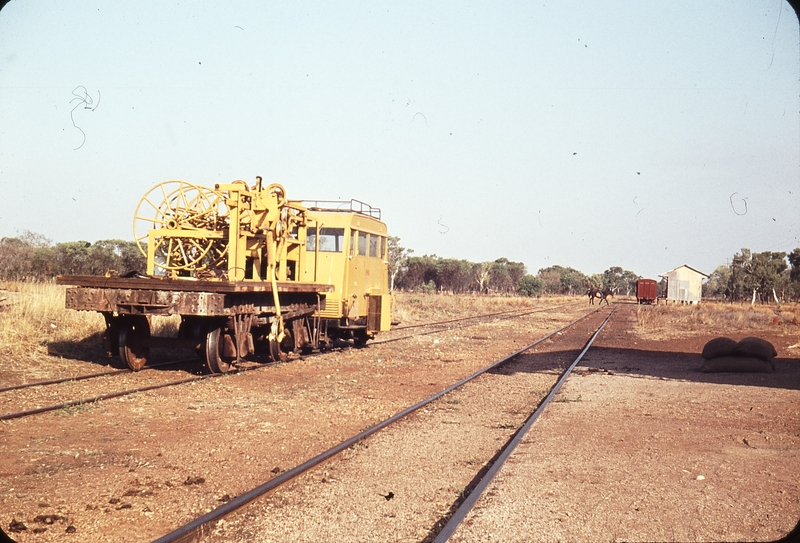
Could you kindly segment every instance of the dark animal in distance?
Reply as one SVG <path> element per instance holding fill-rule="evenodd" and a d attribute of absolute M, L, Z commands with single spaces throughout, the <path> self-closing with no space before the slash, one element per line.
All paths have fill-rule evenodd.
<path fill-rule="evenodd" d="M 587 294 L 589 298 L 590 305 L 594 305 L 595 298 L 599 299 L 598 305 L 602 304 L 604 300 L 608 306 L 609 305 L 608 296 L 613 296 L 613 292 L 612 289 L 600 289 L 591 287 L 587 289 Z"/>

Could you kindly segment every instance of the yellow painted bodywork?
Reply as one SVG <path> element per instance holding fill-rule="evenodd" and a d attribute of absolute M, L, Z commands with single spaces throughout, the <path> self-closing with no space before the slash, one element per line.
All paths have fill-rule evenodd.
<path fill-rule="evenodd" d="M 340 210 L 308 208 L 300 201 L 289 201 L 281 185 L 262 187 L 260 178 L 252 189 L 243 181 L 216 185 L 213 189 L 180 181 L 170 181 L 155 186 L 140 202 L 134 218 L 134 235 L 147 259 L 147 275 L 164 275 L 175 279 L 250 282 L 289 282 L 333 285 L 333 291 L 326 293 L 324 309 L 317 315 L 322 318 L 340 319 L 342 326 L 366 326 L 369 334 L 390 329 L 391 301 L 388 291 L 388 245 L 386 225 L 372 214 L 351 208 Z M 280 315 L 280 305 L 275 286 L 275 304 Z M 137 223 L 148 229 L 137 231 Z"/>
<path fill-rule="evenodd" d="M 367 318 L 369 332 L 390 330 L 391 306 L 388 290 L 388 245 L 386 225 L 376 218 L 352 212 L 324 211 L 309 210 L 306 214 L 307 241 L 311 236 L 312 242 L 306 242 L 301 277 L 301 281 L 328 284 L 334 286 L 334 291 L 327 294 L 327 306 L 320 316 L 330 318 L 344 317 L 353 322 Z M 373 315 L 378 307 L 379 318 L 369 320 L 371 306 Z"/>

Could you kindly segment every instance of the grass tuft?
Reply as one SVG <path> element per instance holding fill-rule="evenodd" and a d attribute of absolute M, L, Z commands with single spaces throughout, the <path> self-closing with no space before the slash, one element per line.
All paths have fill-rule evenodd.
<path fill-rule="evenodd" d="M 797 304 L 784 304 L 780 310 L 768 305 L 735 304 L 715 302 L 703 302 L 695 305 L 665 304 L 651 306 L 641 305 L 637 307 L 637 332 L 656 339 L 677 337 L 689 332 L 712 332 L 727 333 L 744 332 L 766 328 L 772 325 L 776 320 L 780 322 L 791 322 L 799 314 Z"/>
<path fill-rule="evenodd" d="M 14 294 L 0 312 L 0 357 L 9 365 L 27 366 L 33 361 L 49 354 L 49 346 L 53 344 L 76 342 L 83 339 L 97 337 L 97 348 L 102 349 L 99 338 L 105 328 L 104 319 L 100 313 L 69 311 L 64 308 L 66 287 L 48 283 L 16 283 L 11 285 L 6 283 L 7 291 Z"/>
<path fill-rule="evenodd" d="M 105 329 L 105 322 L 101 313 L 65 309 L 65 293 L 67 287 L 50 283 L 4 282 L 0 291 L 0 299 L 4 299 L 0 309 L 0 359 L 5 366 L 4 370 L 15 371 L 25 369 L 28 374 L 34 365 L 44 363 L 49 356 L 88 359 L 104 358 L 102 335 Z M 180 320 L 179 316 L 154 318 L 152 324 L 153 334 L 161 336 L 176 336 Z"/>
<path fill-rule="evenodd" d="M 459 317 L 471 314 L 487 314 L 513 310 L 535 309 L 540 306 L 548 304 L 564 303 L 575 300 L 566 297 L 546 298 L 514 297 L 508 297 L 467 294 L 460 295 L 436 294 L 396 292 L 392 320 L 403 325 L 413 325 Z"/>

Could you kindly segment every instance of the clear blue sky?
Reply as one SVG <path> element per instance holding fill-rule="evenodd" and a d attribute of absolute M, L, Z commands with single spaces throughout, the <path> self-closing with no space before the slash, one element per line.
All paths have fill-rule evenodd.
<path fill-rule="evenodd" d="M 778 0 L 541 2 L 118 2 L 11 0 L 0 13 L 0 238 L 31 230 L 55 241 L 131 239 L 134 208 L 152 185 L 173 178 L 205 185 L 259 176 L 284 185 L 291 199 L 360 199 L 380 208 L 391 232 L 416 253 L 483 261 L 504 257 L 525 263 L 530 272 L 558 263 L 592 274 L 617 265 L 650 278 L 684 263 L 709 273 L 744 246 L 756 251 L 789 251 L 800 245 L 800 43 L 797 18 L 790 6 Z"/>

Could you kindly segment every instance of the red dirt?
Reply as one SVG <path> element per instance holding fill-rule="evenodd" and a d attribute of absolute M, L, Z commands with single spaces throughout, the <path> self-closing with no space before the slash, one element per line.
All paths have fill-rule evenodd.
<path fill-rule="evenodd" d="M 333 352 L 242 375 L 229 376 L 32 417 L 0 423 L 0 525 L 7 533 L 14 520 L 28 529 L 10 534 L 16 541 L 149 541 L 165 533 L 463 377 L 587 311 L 584 300 L 562 310 L 371 347 Z M 795 326 L 765 327 L 757 333 L 778 347 L 777 371 L 772 374 L 702 374 L 698 370 L 702 345 L 720 332 L 711 330 L 662 341 L 637 333 L 635 305 L 623 305 L 581 365 L 585 370 L 572 378 L 526 439 L 526 445 L 478 506 L 458 540 L 772 540 L 788 532 L 800 517 L 800 364 L 792 347 L 800 334 Z M 438 406 L 378 435 L 300 481 L 260 499 L 246 512 L 224 523 L 213 540 L 317 540 L 320 533 L 343 540 L 423 540 L 494 451 L 524 419 L 527 407 L 534 406 L 554 371 L 578 351 L 594 327 L 583 322 L 572 332 L 542 345 L 505 378 L 515 388 L 513 375 L 525 376 L 526 388 L 492 400 L 490 381 L 479 383 L 464 396 L 440 400 Z M 457 460 L 417 451 L 420 434 L 435 442 L 458 443 L 467 457 Z M 427 493 L 417 474 L 449 478 Z M 99 370 L 93 363 L 64 361 L 76 374 Z M 494 417 L 471 433 L 467 418 L 481 413 Z M 83 393 L 89 396 L 107 391 L 87 380 Z M 432 433 L 444 428 L 462 431 L 439 438 Z M 393 489 L 394 500 L 376 493 Z M 395 473 L 384 485 L 381 473 Z M 743 329 L 734 339 L 756 333 Z M 431 427 L 431 417 L 445 417 Z M 444 467 L 431 469 L 434 459 Z"/>

